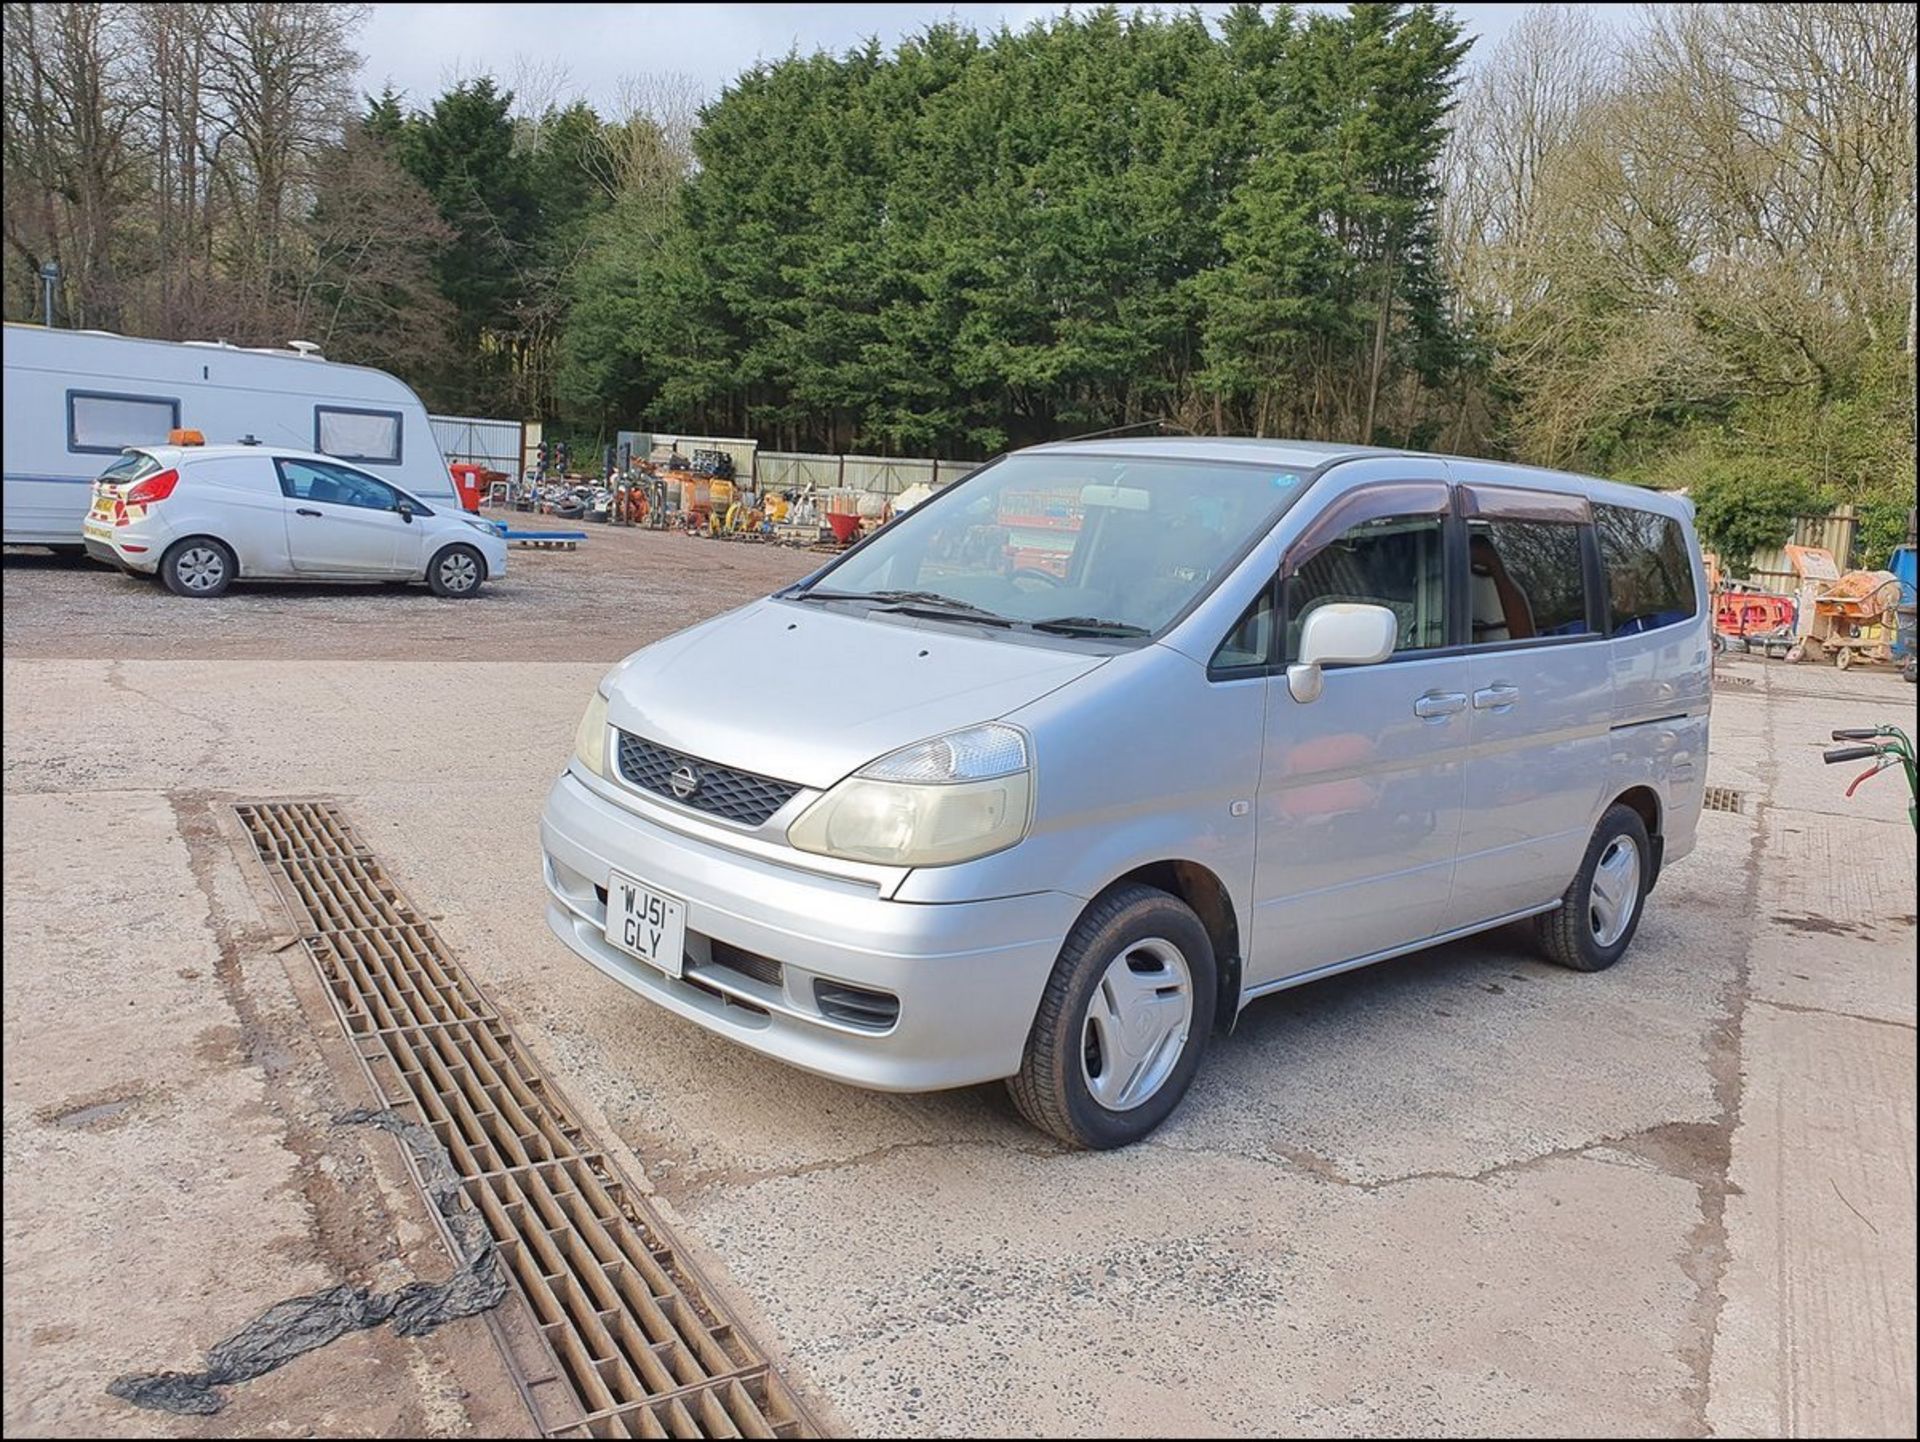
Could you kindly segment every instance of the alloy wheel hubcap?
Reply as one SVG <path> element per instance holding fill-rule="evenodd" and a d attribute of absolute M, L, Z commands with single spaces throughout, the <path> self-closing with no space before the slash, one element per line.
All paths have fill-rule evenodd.
<path fill-rule="evenodd" d="M 181 581 L 191 591 L 206 591 L 217 585 L 225 574 L 225 563 L 219 553 L 207 547 L 194 547 L 183 554 L 176 568 Z"/>
<path fill-rule="evenodd" d="M 1612 947 L 1626 931 L 1633 918 L 1639 902 L 1641 869 L 1641 860 L 1638 845 L 1629 836 L 1618 836 L 1611 841 L 1601 855 L 1590 886 L 1589 919 L 1593 940 L 1602 948 Z"/>
<path fill-rule="evenodd" d="M 460 591 L 470 590 L 477 580 L 477 571 L 472 559 L 464 555 L 454 555 L 441 562 L 441 580 L 449 590 Z"/>
<path fill-rule="evenodd" d="M 1110 963 L 1093 992 L 1084 1024 L 1081 1052 L 1083 1080 L 1094 1100 L 1109 1111 L 1129 1111 L 1147 1102 L 1164 1086 L 1184 1051 L 1193 1015 L 1192 979 L 1184 954 L 1172 942 L 1156 937 L 1134 942 Z"/>

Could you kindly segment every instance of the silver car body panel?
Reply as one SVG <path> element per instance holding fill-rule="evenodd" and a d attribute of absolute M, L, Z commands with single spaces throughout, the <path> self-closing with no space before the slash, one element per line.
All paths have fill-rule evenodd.
<path fill-rule="evenodd" d="M 740 827 L 627 785 L 609 762 L 605 779 L 575 764 L 554 786 L 542 830 L 553 929 L 582 957 L 671 1010 L 794 1064 L 867 1086 L 909 1090 L 990 1080 L 1016 1071 L 1040 995 L 1066 933 L 1089 900 L 1126 874 L 1173 861 L 1210 872 L 1227 901 L 1240 954 L 1240 989 L 1227 1005 L 1551 908 L 1571 878 L 1602 810 L 1636 786 L 1652 793 L 1666 862 L 1691 849 L 1702 803 L 1710 695 L 1709 604 L 1687 502 L 1638 488 L 1496 463 L 1291 442 L 1110 440 L 1073 446 L 1099 455 L 1186 458 L 1275 467 L 1301 494 L 1268 533 L 1152 643 L 1123 647 L 1013 640 L 976 627 L 769 598 L 636 652 L 609 679 L 609 726 L 719 764 L 797 783 L 802 789 L 760 827 Z M 1282 671 L 1210 677 L 1207 662 L 1316 517 L 1360 487 L 1421 480 L 1541 491 L 1654 512 L 1682 523 L 1693 567 L 1697 611 L 1688 621 L 1613 639 L 1597 635 L 1398 655 L 1374 666 L 1329 669 L 1318 701 L 1295 702 Z M 901 745 L 995 718 L 1020 726 L 1032 743 L 1033 824 L 1017 846 L 964 864 L 907 869 L 832 860 L 787 846 L 785 828 L 827 787 Z M 675 981 L 605 942 L 599 887 L 615 868 L 687 901 L 689 966 L 707 989 Z M 882 1037 L 828 1024 L 806 997 L 813 975 L 898 996 L 899 1024 Z M 760 1015 L 714 997 L 746 984 L 700 965 L 699 950 L 715 939 L 785 964 L 783 989 L 744 998 Z M 1437 718 L 1413 710 L 1427 693 L 1508 695 L 1512 704 L 1473 705 Z"/>

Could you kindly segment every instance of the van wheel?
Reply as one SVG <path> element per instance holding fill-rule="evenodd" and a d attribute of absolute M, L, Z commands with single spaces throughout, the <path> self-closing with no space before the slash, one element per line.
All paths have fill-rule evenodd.
<path fill-rule="evenodd" d="M 452 545 L 435 555 L 428 568 L 427 578 L 432 594 L 445 598 L 467 598 L 478 590 L 485 574 L 484 560 L 476 550 L 464 545 Z"/>
<path fill-rule="evenodd" d="M 166 552 L 159 568 L 161 579 L 173 594 L 193 598 L 208 598 L 220 596 L 227 590 L 237 569 L 233 552 L 224 543 L 209 537 L 193 537 L 177 543 Z"/>
<path fill-rule="evenodd" d="M 1630 807 L 1616 803 L 1603 815 L 1576 875 L 1557 909 L 1535 919 L 1536 938 L 1549 959 L 1577 971 L 1596 972 L 1612 966 L 1624 953 L 1636 933 L 1651 878 L 1649 838 L 1642 817 Z"/>
<path fill-rule="evenodd" d="M 1130 883 L 1096 898 L 1068 935 L 1042 997 L 1019 1072 L 1007 1082 L 1015 1105 L 1030 1122 L 1075 1148 L 1106 1149 L 1127 1145 L 1148 1135 L 1176 1108 L 1192 1081 L 1213 1023 L 1216 1000 L 1216 963 L 1209 935 L 1195 913 L 1177 898 L 1153 888 Z"/>

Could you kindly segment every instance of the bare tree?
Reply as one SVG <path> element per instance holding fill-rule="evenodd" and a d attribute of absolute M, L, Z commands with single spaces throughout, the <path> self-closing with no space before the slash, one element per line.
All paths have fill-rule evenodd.
<path fill-rule="evenodd" d="M 274 284 L 289 226 L 311 198 L 312 164 L 320 149 L 337 140 L 351 104 L 345 80 L 357 71 L 359 58 L 350 48 L 351 33 L 366 19 L 367 6 L 284 3 L 242 3 L 213 5 L 205 45 L 206 67 L 201 87 L 214 114 L 212 159 L 230 203 L 234 229 L 235 282 L 263 299 Z"/>
<path fill-rule="evenodd" d="M 6 176 L 4 226 L 8 259 L 27 273 L 27 284 L 43 262 L 53 259 L 63 267 L 68 314 L 79 325 L 113 325 L 121 306 L 114 240 L 122 205 L 138 191 L 139 171 L 130 136 L 134 123 L 132 73 L 137 58 L 124 5 L 63 4 L 7 5 L 4 14 L 4 149 Z"/>

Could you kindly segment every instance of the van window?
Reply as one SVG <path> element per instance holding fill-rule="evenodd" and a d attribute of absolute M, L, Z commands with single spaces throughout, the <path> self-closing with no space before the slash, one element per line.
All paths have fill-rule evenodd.
<path fill-rule="evenodd" d="M 1475 645 L 1589 634 L 1588 615 L 1580 527 L 1572 523 L 1520 520 L 1473 520 L 1468 525 L 1471 637 Z"/>
<path fill-rule="evenodd" d="M 402 459 L 402 414 L 394 412 L 341 407 L 315 406 L 315 450 L 344 459 L 397 465 Z"/>
<path fill-rule="evenodd" d="M 116 454 L 131 446 L 167 443 L 171 431 L 179 426 L 180 403 L 178 399 L 70 390 L 67 394 L 68 420 L 68 448 L 70 452 Z"/>
<path fill-rule="evenodd" d="M 1274 627 L 1274 587 L 1270 584 L 1264 587 L 1220 644 L 1209 663 L 1210 672 L 1236 672 L 1267 667 L 1271 656 Z"/>
<path fill-rule="evenodd" d="M 1698 604 L 1690 556 L 1681 524 L 1675 519 L 1630 507 L 1596 505 L 1594 509 L 1602 562 L 1607 576 L 1611 634 L 1616 636 L 1637 633 L 1683 622 L 1696 615 Z"/>
<path fill-rule="evenodd" d="M 1439 648 L 1447 644 L 1443 516 L 1422 514 L 1371 519 L 1355 524 L 1305 560 L 1286 581 L 1287 660 L 1297 659 L 1300 633 L 1306 616 L 1316 607 L 1330 602 L 1358 602 L 1385 606 L 1395 612 L 1399 622 L 1395 653 Z"/>
<path fill-rule="evenodd" d="M 391 511 L 397 509 L 397 494 L 393 488 L 374 478 L 345 467 L 283 458 L 277 462 L 283 494 L 290 498 L 380 510 Z"/>

